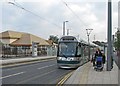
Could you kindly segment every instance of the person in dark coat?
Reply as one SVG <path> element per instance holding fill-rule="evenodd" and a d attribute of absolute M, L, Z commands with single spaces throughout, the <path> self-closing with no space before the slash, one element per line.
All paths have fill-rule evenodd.
<path fill-rule="evenodd" d="M 93 64 L 93 66 L 95 66 L 95 62 L 97 57 L 99 56 L 103 57 L 103 56 L 99 48 L 98 48 L 95 53 L 94 57 L 92 58 Z"/>
<path fill-rule="evenodd" d="M 106 61 L 106 57 L 104 53 L 102 53 L 102 59 L 103 57 L 102 61 L 103 59 L 103 63 L 104 65 Z"/>

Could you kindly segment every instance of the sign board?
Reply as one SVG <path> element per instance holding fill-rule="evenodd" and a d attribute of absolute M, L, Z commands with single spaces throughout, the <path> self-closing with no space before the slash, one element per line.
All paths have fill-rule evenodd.
<path fill-rule="evenodd" d="M 37 56 L 37 51 L 38 43 L 34 42 L 32 42 L 32 56 Z"/>

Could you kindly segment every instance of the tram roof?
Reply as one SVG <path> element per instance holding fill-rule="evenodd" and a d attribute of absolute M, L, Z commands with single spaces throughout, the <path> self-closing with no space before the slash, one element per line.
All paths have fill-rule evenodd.
<path fill-rule="evenodd" d="M 93 41 L 93 43 L 99 46 L 106 46 L 107 48 L 107 43 L 98 41 Z"/>
<path fill-rule="evenodd" d="M 91 42 L 90 43 L 91 46 L 98 47 L 98 45 Z"/>
<path fill-rule="evenodd" d="M 79 42 L 85 45 L 88 45 L 88 42 L 80 38 L 79 40 L 77 37 L 73 36 L 63 36 L 58 40 L 60 41 L 64 41 L 62 40 L 67 41 L 69 41 L 69 39 L 73 39 L 74 42 Z M 99 46 L 95 44 L 91 42 L 90 42 L 90 46 L 94 46 L 92 47 Z"/>
<path fill-rule="evenodd" d="M 68 41 L 78 42 L 77 38 L 73 36 L 63 36 L 58 40 L 61 41 L 65 41 L 63 42 Z"/>
<path fill-rule="evenodd" d="M 80 42 L 83 44 L 88 45 L 88 42 L 84 41 L 86 40 L 80 39 Z M 90 46 L 97 47 L 98 45 L 91 42 L 90 41 Z"/>
<path fill-rule="evenodd" d="M 78 41 L 83 44 L 88 45 L 88 44 L 85 40 L 81 39 Z"/>

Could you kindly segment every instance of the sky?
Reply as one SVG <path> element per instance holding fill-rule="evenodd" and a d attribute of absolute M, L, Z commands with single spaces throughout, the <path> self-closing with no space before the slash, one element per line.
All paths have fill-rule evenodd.
<path fill-rule="evenodd" d="M 66 23 L 66 32 L 67 34 L 67 29 L 69 29 L 69 35 L 72 35 L 84 40 L 87 41 L 87 34 L 86 29 L 93 29 L 91 32 L 90 37 L 90 41 L 98 40 L 99 41 L 107 41 L 107 2 L 108 0 L 65 0 L 1 0 L 0 3 L 0 15 L 1 13 L 0 22 L 0 28 L 1 28 L 0 32 L 7 31 L 5 30 L 10 30 L 24 32 L 30 33 L 36 35 L 45 39 L 48 39 L 50 35 L 52 35 L 60 37 L 62 36 L 63 28 L 63 22 L 65 21 L 69 21 L 67 22 Z M 116 29 L 118 26 L 118 1 L 120 0 L 112 0 L 112 23 L 113 23 L 112 28 L 112 32 L 113 34 L 118 30 Z M 15 5 L 8 3 L 10 2 L 15 4 Z"/>

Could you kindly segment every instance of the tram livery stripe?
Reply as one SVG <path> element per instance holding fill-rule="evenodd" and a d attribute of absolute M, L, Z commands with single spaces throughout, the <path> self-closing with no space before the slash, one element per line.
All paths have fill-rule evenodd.
<path fill-rule="evenodd" d="M 79 64 L 81 62 L 79 61 L 67 61 L 57 60 L 57 63 L 61 63 L 68 64 Z"/>

